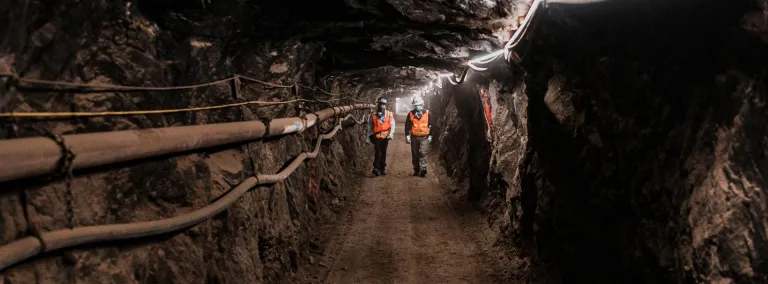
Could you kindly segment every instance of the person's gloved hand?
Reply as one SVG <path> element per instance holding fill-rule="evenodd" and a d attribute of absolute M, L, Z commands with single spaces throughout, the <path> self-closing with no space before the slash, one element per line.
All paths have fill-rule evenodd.
<path fill-rule="evenodd" d="M 432 136 L 431 135 L 427 137 L 427 143 L 431 143 L 432 139 Z"/>
<path fill-rule="evenodd" d="M 412 136 L 408 135 L 406 137 L 406 142 L 407 144 L 411 144 L 411 137 Z"/>
<path fill-rule="evenodd" d="M 388 140 L 392 140 L 394 137 L 393 133 L 390 133 L 387 137 Z"/>

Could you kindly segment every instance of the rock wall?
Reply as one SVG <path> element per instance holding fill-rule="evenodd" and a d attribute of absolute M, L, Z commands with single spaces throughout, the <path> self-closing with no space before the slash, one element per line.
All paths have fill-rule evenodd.
<path fill-rule="evenodd" d="M 313 230 L 319 224 L 332 220 L 346 199 L 354 194 L 355 169 L 366 168 L 369 149 L 361 143 L 362 127 L 347 127 L 322 148 L 322 153 L 315 162 L 309 161 L 284 182 L 270 187 L 255 188 L 229 209 L 210 220 L 181 232 L 129 242 L 95 245 L 50 254 L 27 261 L 0 272 L 0 283 L 43 283 L 76 281 L 80 283 L 271 283 L 287 279 L 302 264 L 308 262 Z M 123 1 L 62 1 L 46 2 L 5 0 L 2 15 L 8 15 L 1 36 L 0 71 L 17 73 L 24 77 L 74 82 L 105 83 L 134 86 L 170 86 L 195 84 L 239 74 L 271 82 L 290 84 L 298 80 L 309 87 L 327 81 L 316 77 L 311 63 L 322 53 L 322 46 L 289 41 L 242 42 L 198 20 L 179 27 L 180 21 L 168 21 L 161 25 L 144 15 L 152 12 Z M 0 245 L 29 235 L 28 225 L 46 231 L 68 228 L 68 202 L 71 201 L 74 227 L 153 220 L 175 216 L 209 204 L 247 177 L 255 174 L 276 172 L 299 153 L 310 149 L 314 132 L 310 130 L 301 134 L 162 157 L 74 172 L 70 198 L 61 178 L 38 178 L 0 184 Z M 54 92 L 18 89 L 0 93 L 0 111 L 82 111 L 139 110 L 204 106 L 250 100 L 275 101 L 301 97 L 311 99 L 316 95 L 306 89 L 297 94 L 290 89 L 271 88 L 257 84 L 242 84 L 240 98 L 233 97 L 228 84 L 185 91 L 155 92 Z M 7 120 L 0 123 L 0 135 L 5 138 L 36 136 L 45 131 L 61 134 L 205 124 L 293 116 L 329 106 L 307 104 L 299 107 L 289 104 L 265 107 L 254 106 L 178 114 L 123 116 L 50 120 Z M 309 179 L 316 179 L 320 192 L 317 201 L 308 193 Z M 24 213 L 25 205 L 29 215 L 28 221 Z"/>
<path fill-rule="evenodd" d="M 470 205 L 486 214 L 489 226 L 498 233 L 493 241 L 500 250 L 509 254 L 501 261 L 511 267 L 502 273 L 502 278 L 515 282 L 530 278 L 535 271 L 547 274 L 546 279 L 552 279 L 555 272 L 551 269 L 547 270 L 532 264 L 535 258 L 530 251 L 533 246 L 532 225 L 535 200 L 531 200 L 531 191 L 535 192 L 536 184 L 524 184 L 525 166 L 529 163 L 527 124 L 527 97 L 522 86 L 520 74 L 506 70 L 506 66 L 491 66 L 488 73 L 472 73 L 462 85 L 443 84 L 442 90 L 427 99 L 427 107 L 438 119 L 433 131 L 436 135 L 434 149 L 446 171 L 465 190 L 453 193 L 467 200 Z M 489 94 L 491 118 L 490 128 L 486 122 L 483 101 L 480 94 L 483 90 Z M 524 191 L 522 186 L 527 186 L 529 190 Z"/>
<path fill-rule="evenodd" d="M 456 178 L 488 183 L 486 197 L 479 202 L 505 243 L 528 253 L 532 280 L 547 282 L 604 283 L 764 283 L 768 277 L 768 217 L 766 141 L 766 40 L 765 2 L 680 1 L 671 3 L 626 1 L 621 4 L 584 7 L 552 5 L 545 20 L 536 23 L 521 63 L 512 70 L 522 82 L 504 78 L 492 70 L 486 79 L 471 77 L 465 86 L 444 88 L 442 95 L 433 100 L 443 116 L 440 137 L 459 137 L 456 143 L 442 138 L 440 154 L 445 165 Z M 505 85 L 496 92 L 492 155 L 484 161 L 491 165 L 488 172 L 474 171 L 479 163 L 467 154 L 487 142 L 475 133 L 467 138 L 462 134 L 482 127 L 476 89 Z M 468 188 L 484 187 L 470 182 Z"/>

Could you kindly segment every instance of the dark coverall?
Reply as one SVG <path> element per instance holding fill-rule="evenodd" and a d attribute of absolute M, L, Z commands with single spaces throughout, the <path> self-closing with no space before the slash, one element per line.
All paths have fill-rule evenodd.
<path fill-rule="evenodd" d="M 411 141 L 412 163 L 415 174 L 416 173 L 426 172 L 427 166 L 427 160 L 426 158 L 428 150 L 428 136 L 423 136 L 419 137 L 415 136 L 411 136 Z M 404 131 L 406 136 L 411 135 L 412 123 L 409 116 L 405 120 L 405 127 Z M 410 112 L 416 119 L 420 119 L 422 114 L 424 110 L 421 112 L 414 110 Z M 430 112 L 428 119 L 428 126 L 431 130 L 433 123 L 433 116 Z"/>

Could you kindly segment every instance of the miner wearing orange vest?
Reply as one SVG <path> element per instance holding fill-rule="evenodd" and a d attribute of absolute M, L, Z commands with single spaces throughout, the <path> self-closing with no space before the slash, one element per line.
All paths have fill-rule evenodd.
<path fill-rule="evenodd" d="M 365 139 L 366 143 L 373 143 L 375 153 L 373 167 L 373 173 L 375 176 L 386 175 L 386 157 L 388 142 L 393 139 L 395 131 L 395 124 L 394 113 L 386 109 L 387 105 L 387 101 L 385 97 L 380 97 L 377 102 L 377 110 L 371 113 L 369 117 L 366 120 Z"/>
<path fill-rule="evenodd" d="M 428 149 L 427 146 L 432 140 L 431 132 L 432 120 L 428 111 L 423 108 L 424 103 L 423 99 L 419 97 L 415 97 L 413 101 L 414 109 L 409 113 L 405 123 L 406 144 L 411 144 L 412 161 L 414 172 L 414 176 L 418 176 L 425 177 L 427 173 L 427 162 L 426 157 Z"/>

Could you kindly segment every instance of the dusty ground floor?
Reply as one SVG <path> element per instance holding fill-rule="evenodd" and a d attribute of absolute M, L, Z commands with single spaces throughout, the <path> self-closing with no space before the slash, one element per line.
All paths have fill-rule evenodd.
<path fill-rule="evenodd" d="M 461 186 L 452 184 L 437 164 L 434 156 L 429 156 L 429 173 L 425 178 L 413 176 L 410 148 L 401 135 L 389 144 L 387 176 L 374 177 L 369 169 L 365 169 L 357 196 L 350 199 L 350 204 L 335 222 L 331 222 L 318 233 L 318 243 L 310 267 L 303 267 L 290 282 L 295 283 L 520 283 L 510 277 L 520 271 L 512 271 L 522 263 L 509 263 L 509 250 L 495 240 L 498 233 L 491 231 L 482 213 L 469 210 L 463 200 Z"/>

